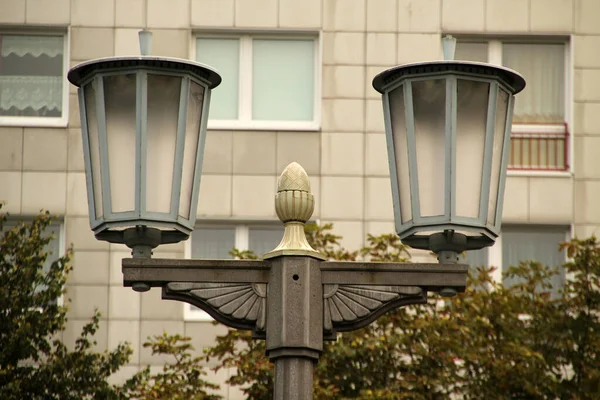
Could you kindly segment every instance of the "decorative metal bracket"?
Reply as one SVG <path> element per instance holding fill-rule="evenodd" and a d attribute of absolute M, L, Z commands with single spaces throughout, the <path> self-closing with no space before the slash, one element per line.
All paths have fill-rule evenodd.
<path fill-rule="evenodd" d="M 124 285 L 131 287 L 162 287 L 162 299 L 186 302 L 204 310 L 216 320 L 228 326 L 238 329 L 251 330 L 256 338 L 266 339 L 266 331 L 268 284 L 273 260 L 192 260 L 131 258 L 123 260 Z M 323 307 L 323 333 L 326 340 L 334 340 L 336 332 L 350 331 L 364 327 L 385 313 L 402 306 L 426 303 L 428 291 L 437 292 L 445 288 L 451 288 L 459 292 L 464 291 L 468 266 L 459 264 L 433 264 L 346 262 L 326 262 L 312 259 L 321 270 Z"/>
<path fill-rule="evenodd" d="M 336 340 L 335 332 L 351 331 L 365 327 L 387 312 L 402 306 L 426 303 L 428 294 L 419 287 L 406 286 L 345 285 L 329 284 L 324 286 L 324 339 L 329 340 Z"/>
<path fill-rule="evenodd" d="M 216 320 L 228 326 L 233 328 L 253 331 L 253 336 L 265 340 L 267 284 L 263 283 L 244 283 L 240 284 L 222 283 L 206 283 L 170 282 L 163 287 L 162 298 L 165 299 L 183 301 L 195 306 L 205 311 Z"/>
<path fill-rule="evenodd" d="M 259 283 L 245 284 L 170 282 L 163 286 L 162 298 L 186 302 L 205 311 L 220 323 L 236 329 L 251 330 L 256 339 L 266 339 L 266 318 L 267 284 Z M 325 340 L 336 340 L 336 332 L 352 331 L 366 326 L 387 312 L 402 306 L 426 303 L 428 294 L 419 287 L 408 286 L 344 285 L 326 284 L 323 288 L 323 334 Z"/>

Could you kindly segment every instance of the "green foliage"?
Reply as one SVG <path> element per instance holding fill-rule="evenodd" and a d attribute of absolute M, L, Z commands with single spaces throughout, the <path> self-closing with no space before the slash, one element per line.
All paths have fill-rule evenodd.
<path fill-rule="evenodd" d="M 251 333 L 246 331 L 230 329 L 226 335 L 216 337 L 216 345 L 206 350 L 206 360 L 209 361 L 213 358 L 219 359 L 219 365 L 213 369 L 217 371 L 223 368 L 229 368 L 233 367 L 237 369 L 237 373 L 228 379 L 227 383 L 231 385 L 240 386 L 249 399 L 272 400 L 273 376 L 273 365 L 265 355 L 265 342 L 253 339 Z"/>
<path fill-rule="evenodd" d="M 469 279 L 468 290 L 448 302 L 434 296 L 427 304 L 402 308 L 385 315 L 366 328 L 338 335 L 337 342 L 326 343 L 321 359 L 315 368 L 314 395 L 315 399 L 492 399 L 600 399 L 600 245 L 595 238 L 585 240 L 575 240 L 564 245 L 571 261 L 564 265 L 568 278 L 558 296 L 551 296 L 551 278 L 558 272 L 533 261 L 527 261 L 511 268 L 508 273 L 517 283 L 507 287 L 492 278 L 493 268 L 479 267 Z M 249 400 L 271 399 L 273 380 L 273 366 L 264 356 L 264 342 L 253 340 L 248 332 L 231 330 L 225 335 L 217 338 L 217 344 L 207 352 L 207 359 L 217 358 L 222 364 L 218 367 L 237 367 L 238 373 L 230 378 L 229 384 L 242 386 Z M 408 254 L 395 235 L 369 236 L 367 248 L 350 253 L 339 245 L 339 237 L 331 233 L 331 224 L 322 227 L 310 226 L 306 229 L 311 245 L 333 259 L 353 260 L 361 258 L 376 261 L 407 261 Z"/>
<path fill-rule="evenodd" d="M 558 361 L 552 371 L 555 376 L 562 376 L 562 372 L 569 366 L 571 371 L 561 381 L 566 393 L 572 393 L 570 398 L 589 399 L 600 397 L 600 244 L 595 237 L 584 240 L 575 240 L 563 246 L 572 260 L 565 265 L 567 276 L 571 279 L 565 288 L 560 306 L 560 312 L 569 317 L 559 321 L 553 328 L 557 335 L 556 341 L 552 343 L 553 357 Z"/>
<path fill-rule="evenodd" d="M 259 258 L 255 253 L 249 250 L 240 250 L 235 248 L 230 251 L 229 250 L 229 255 L 237 259 L 244 259 L 255 260 Z"/>
<path fill-rule="evenodd" d="M 42 269 L 47 257 L 44 248 L 51 239 L 43 233 L 51 222 L 49 213 L 38 215 L 29 225 L 22 223 L 10 229 L 4 230 L 5 217 L 0 215 L 0 299 L 0 399 L 64 399 L 109 398 L 115 395 L 114 389 L 106 379 L 127 361 L 132 349 L 125 345 L 121 345 L 111 352 L 97 353 L 90 349 L 95 343 L 92 338 L 98 328 L 99 312 L 95 314 L 89 323 L 85 325 L 73 349 L 68 349 L 59 338 L 65 327 L 67 308 L 56 301 L 64 292 L 64 288 L 70 268 L 71 250 L 51 264 L 48 272 Z"/>
<path fill-rule="evenodd" d="M 333 230 L 333 224 L 329 223 L 322 226 L 312 223 L 305 225 L 305 233 L 309 244 L 316 250 L 321 252 L 327 259 L 345 261 L 353 261 L 357 259 L 359 252 L 355 251 L 351 252 L 343 248 L 340 243 L 341 236 L 334 235 L 331 231 Z"/>
<path fill-rule="evenodd" d="M 149 366 L 127 381 L 121 389 L 124 398 L 129 398 L 141 400 L 161 399 L 180 400 L 218 400 L 221 396 L 208 394 L 206 389 L 218 389 L 218 386 L 201 379 L 206 375 L 202 362 L 202 357 L 192 357 L 190 352 L 194 350 L 190 342 L 191 338 L 178 335 L 169 335 L 165 332 L 161 335 L 157 335 L 149 339 L 143 346 L 151 349 L 153 354 L 173 356 L 174 362 L 165 364 L 160 372 L 152 374 Z"/>
<path fill-rule="evenodd" d="M 77 400 L 82 399 L 199 399 L 214 400 L 221 397 L 207 394 L 205 390 L 218 388 L 202 379 L 205 374 L 201 357 L 192 358 L 190 339 L 179 335 L 170 336 L 165 334 L 149 339 L 143 346 L 151 348 L 153 354 L 172 356 L 175 362 L 165 364 L 161 372 L 153 373 L 147 368 L 135 375 L 122 386 L 112 386 L 107 379 L 129 360 L 132 351 L 128 344 L 119 344 L 113 351 L 97 353 L 92 348 L 96 343 L 93 337 L 98 329 L 100 315 L 97 311 L 84 327 L 73 348 L 68 348 L 60 339 L 67 321 L 67 307 L 55 301 L 67 292 L 63 288 L 72 269 L 70 265 L 71 251 L 51 264 L 47 271 L 42 270 L 48 256 L 44 250 L 52 238 L 43 232 L 52 223 L 49 214 L 44 212 L 28 224 L 22 223 L 10 229 L 4 229 L 5 216 L 0 215 L 0 340 L 0 400 L 45 399 Z"/>

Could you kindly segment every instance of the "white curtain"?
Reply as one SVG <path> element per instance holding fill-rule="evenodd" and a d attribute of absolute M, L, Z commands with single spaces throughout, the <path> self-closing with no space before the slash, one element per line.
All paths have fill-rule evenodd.
<path fill-rule="evenodd" d="M 22 57 L 29 54 L 35 57 L 46 55 L 49 57 L 55 57 L 63 54 L 63 36 L 33 36 L 11 35 L 3 35 L 0 48 L 1 48 L 0 57 L 6 57 L 12 54 Z"/>
<path fill-rule="evenodd" d="M 565 67 L 564 44 L 524 44 L 508 43 L 503 45 L 503 65 L 520 73 L 526 79 L 526 88 L 516 97 L 514 115 L 514 123 L 536 123 L 555 124 L 564 122 L 564 93 Z"/>
<path fill-rule="evenodd" d="M 13 107 L 22 111 L 29 107 L 35 110 L 39 110 L 45 107 L 47 110 L 62 110 L 62 77 L 58 76 L 0 76 L 0 109 L 4 110 L 8 110 Z"/>

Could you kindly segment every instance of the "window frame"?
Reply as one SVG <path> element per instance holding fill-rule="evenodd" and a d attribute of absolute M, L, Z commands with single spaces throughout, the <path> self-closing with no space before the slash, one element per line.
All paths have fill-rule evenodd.
<path fill-rule="evenodd" d="M 569 127 L 573 126 L 572 120 L 574 109 L 573 81 L 574 77 L 573 68 L 574 63 L 572 46 L 574 42 L 570 36 L 560 36 L 552 35 L 527 37 L 520 35 L 492 36 L 455 34 L 458 42 L 477 43 L 487 43 L 487 59 L 489 64 L 503 66 L 503 44 L 560 44 L 564 45 L 564 115 L 564 124 L 545 124 L 541 123 L 519 124 L 512 123 L 511 134 L 523 135 L 526 137 L 545 134 L 552 135 L 563 134 L 566 148 L 565 169 L 523 168 L 507 170 L 508 176 L 571 176 L 573 172 L 573 164 L 574 150 L 573 135 L 569 133 Z"/>
<path fill-rule="evenodd" d="M 212 31 L 208 32 L 197 31 L 192 34 L 191 49 L 191 58 L 203 64 L 203 60 L 197 60 L 196 45 L 198 39 L 238 39 L 240 44 L 239 51 L 238 120 L 208 120 L 207 129 L 212 130 L 263 130 L 294 131 L 319 131 L 321 127 L 321 107 L 322 97 L 321 93 L 322 69 L 322 36 L 320 32 L 312 31 L 265 32 L 261 31 L 254 32 L 250 31 L 237 32 L 233 31 L 220 33 Z M 252 120 L 252 43 L 254 39 L 289 40 L 313 40 L 314 46 L 313 119 L 309 121 Z"/>
<path fill-rule="evenodd" d="M 69 120 L 69 108 L 70 86 L 67 79 L 67 75 L 70 65 L 70 29 L 53 29 L 51 28 L 38 30 L 32 29 L 23 30 L 4 27 L 0 29 L 0 35 L 41 36 L 63 36 L 63 66 L 62 77 L 63 81 L 62 104 L 62 117 L 0 116 L 0 127 L 4 126 L 9 127 L 67 127 Z"/>
<path fill-rule="evenodd" d="M 249 233 L 252 228 L 283 228 L 280 222 L 276 221 L 228 222 L 219 223 L 218 221 L 208 221 L 204 223 L 197 224 L 196 228 L 234 228 L 234 242 L 235 248 L 241 251 L 248 250 L 249 244 Z M 200 309 L 194 309 L 191 304 L 183 302 L 184 312 L 184 321 L 191 321 L 208 322 L 214 320 L 208 313 Z M 189 239 L 184 242 L 184 259 L 192 259 L 192 242 L 193 230 Z"/>

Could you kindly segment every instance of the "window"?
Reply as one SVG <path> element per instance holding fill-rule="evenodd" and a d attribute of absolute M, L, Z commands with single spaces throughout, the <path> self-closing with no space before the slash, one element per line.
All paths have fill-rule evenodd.
<path fill-rule="evenodd" d="M 231 259 L 232 257 L 229 253 L 234 247 L 240 250 L 251 250 L 261 258 L 263 254 L 276 248 L 283 236 L 284 228 L 281 224 L 273 225 L 262 224 L 242 225 L 220 224 L 204 224 L 194 230 L 189 241 L 187 253 L 192 258 L 217 259 Z M 206 313 L 198 308 L 186 303 L 184 307 L 184 315 L 186 320 L 209 320 L 212 318 Z"/>
<path fill-rule="evenodd" d="M 568 46 L 566 40 L 492 40 L 484 41 L 466 38 L 457 40 L 455 59 L 493 63 L 514 69 L 524 76 L 528 86 L 516 97 L 514 112 L 509 168 L 515 170 L 547 170 L 564 171 L 569 169 L 568 150 L 568 137 L 569 103 L 567 94 L 569 84 L 568 67 Z"/>
<path fill-rule="evenodd" d="M 33 126 L 66 126 L 67 121 L 68 97 L 68 87 L 66 83 L 67 53 L 65 34 L 30 34 L 4 33 L 0 32 L 0 125 Z"/>
<path fill-rule="evenodd" d="M 547 227 L 534 229 L 517 227 L 507 227 L 502 234 L 502 270 L 505 271 L 512 265 L 516 265 L 521 261 L 534 260 L 550 267 L 558 267 L 565 263 L 566 259 L 566 255 L 564 251 L 559 251 L 559 244 L 567 240 L 568 235 L 565 230 L 558 227 Z M 553 277 L 552 283 L 553 287 L 553 292 L 557 293 L 557 288 L 561 286 L 564 279 L 564 271 L 561 267 L 559 275 Z M 504 283 L 508 285 L 515 283 L 515 279 L 504 279 Z"/>
<path fill-rule="evenodd" d="M 257 35 L 207 36 L 198 36 L 195 44 L 196 60 L 215 68 L 221 75 L 223 79 L 222 83 L 212 91 L 208 129 L 268 129 L 313 130 L 319 129 L 320 97 L 318 81 L 319 69 L 317 38 L 313 36 L 269 36 Z"/>
<path fill-rule="evenodd" d="M 493 247 L 475 251 L 465 252 L 465 260 L 472 268 L 482 265 L 502 266 L 498 274 L 503 274 L 510 266 L 514 266 L 523 261 L 538 261 L 542 264 L 552 268 L 562 266 L 566 261 L 566 255 L 564 251 L 559 251 L 559 244 L 569 239 L 569 227 L 550 226 L 507 225 L 502 227 L 502 233 Z M 564 271 L 561 267 L 559 274 L 552 278 L 553 293 L 557 294 L 558 290 L 565 278 Z M 506 286 L 516 283 L 515 279 L 504 278 L 503 281 Z"/>

